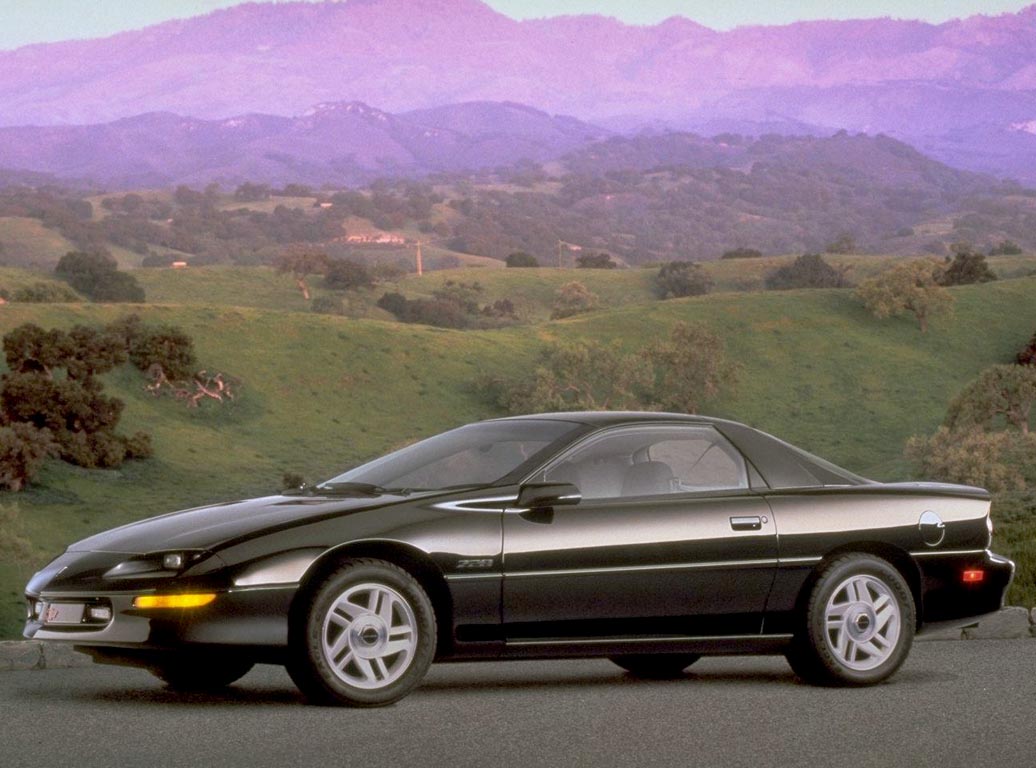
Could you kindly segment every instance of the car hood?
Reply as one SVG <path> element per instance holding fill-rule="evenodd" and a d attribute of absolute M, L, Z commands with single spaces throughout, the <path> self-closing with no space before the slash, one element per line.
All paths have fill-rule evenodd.
<path fill-rule="evenodd" d="M 320 496 L 280 495 L 205 506 L 171 513 L 118 527 L 81 540 L 68 548 L 72 552 L 111 552 L 138 554 L 167 550 L 188 549 L 214 549 L 224 544 L 260 531 L 272 531 L 323 518 L 353 513 L 414 498 L 387 494 L 376 496 Z"/>

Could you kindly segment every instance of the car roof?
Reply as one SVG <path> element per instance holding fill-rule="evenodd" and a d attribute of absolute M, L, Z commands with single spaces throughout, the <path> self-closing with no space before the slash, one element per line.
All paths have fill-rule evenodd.
<path fill-rule="evenodd" d="M 548 420 L 572 422 L 595 426 L 606 426 L 629 423 L 646 422 L 666 422 L 679 421 L 708 424 L 725 422 L 725 420 L 705 416 L 676 413 L 647 411 L 571 411 L 569 412 L 554 412 L 504 417 L 492 421 L 525 420 Z"/>
<path fill-rule="evenodd" d="M 594 429 L 623 425 L 679 422 L 714 426 L 746 456 L 771 487 L 810 487 L 828 484 L 863 484 L 873 482 L 773 436 L 739 422 L 713 417 L 675 413 L 632 411 L 575 411 L 534 414 L 506 417 L 492 421 L 546 420 L 581 424 Z"/>

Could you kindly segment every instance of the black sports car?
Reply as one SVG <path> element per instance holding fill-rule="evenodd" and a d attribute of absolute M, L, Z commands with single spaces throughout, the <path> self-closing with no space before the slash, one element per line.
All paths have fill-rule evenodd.
<path fill-rule="evenodd" d="M 785 654 L 796 674 L 813 683 L 861 685 L 885 680 L 904 662 L 916 632 L 941 624 L 963 625 L 1001 607 L 1014 564 L 990 552 L 989 493 L 979 488 L 944 484 L 872 482 L 750 427 L 729 421 L 677 414 L 593 412 L 544 414 L 475 423 L 429 438 L 314 486 L 275 496 L 187 510 L 116 528 L 75 544 L 33 577 L 27 587 L 27 637 L 72 643 L 99 662 L 142 665 L 175 688 L 202 688 L 229 685 L 258 662 L 283 664 L 306 697 L 315 702 L 373 706 L 394 702 L 418 685 L 432 661 L 604 656 L 637 676 L 675 676 L 704 654 Z"/>

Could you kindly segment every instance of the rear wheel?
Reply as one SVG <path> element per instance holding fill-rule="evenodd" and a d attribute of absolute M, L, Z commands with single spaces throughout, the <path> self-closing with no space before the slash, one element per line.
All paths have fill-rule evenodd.
<path fill-rule="evenodd" d="M 609 657 L 612 662 L 638 677 L 654 679 L 661 679 L 677 677 L 688 667 L 699 659 L 701 655 L 693 654 L 634 654 Z"/>
<path fill-rule="evenodd" d="M 306 697 L 315 703 L 370 707 L 387 705 L 400 699 L 420 683 L 434 656 L 436 641 L 436 621 L 428 595 L 411 575 L 394 565 L 380 560 L 358 559 L 346 562 L 318 587 L 291 629 L 287 667 L 290 676 Z"/>
<path fill-rule="evenodd" d="M 230 685 L 248 673 L 254 665 L 252 661 L 225 656 L 197 655 L 184 655 L 148 666 L 149 671 L 173 689 L 183 691 L 214 691 Z"/>
<path fill-rule="evenodd" d="M 867 685 L 880 682 L 891 676 L 904 663 L 912 644 L 916 618 L 912 594 L 901 574 L 887 561 L 866 554 L 850 554 L 835 559 L 824 568 L 811 591 L 801 627 L 786 655 L 794 672 L 808 682 L 825 685 Z"/>

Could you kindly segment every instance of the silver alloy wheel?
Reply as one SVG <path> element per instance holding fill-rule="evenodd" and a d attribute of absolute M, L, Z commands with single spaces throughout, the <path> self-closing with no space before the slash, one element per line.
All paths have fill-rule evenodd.
<path fill-rule="evenodd" d="M 368 690 L 384 688 L 401 677 L 413 661 L 418 640 L 418 625 L 413 609 L 401 594 L 390 587 L 377 583 L 360 583 L 349 588 L 334 601 L 324 618 L 321 638 L 324 658 L 337 677 L 350 686 Z"/>
<path fill-rule="evenodd" d="M 825 636 L 828 646 L 839 663 L 854 671 L 866 671 L 874 669 L 889 659 L 898 644 L 901 628 L 901 613 L 899 604 L 889 587 L 877 577 L 865 574 L 856 574 L 842 581 L 831 594 L 825 609 Z"/>

